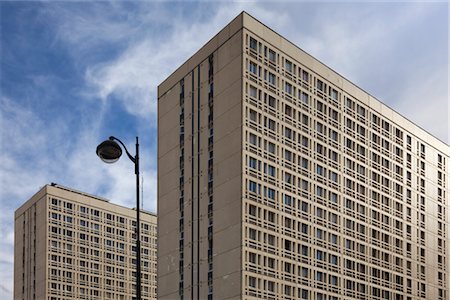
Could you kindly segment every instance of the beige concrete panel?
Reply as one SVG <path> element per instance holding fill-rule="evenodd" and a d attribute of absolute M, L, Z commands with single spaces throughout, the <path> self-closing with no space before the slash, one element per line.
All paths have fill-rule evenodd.
<path fill-rule="evenodd" d="M 371 96 L 369 96 L 369 107 L 377 112 L 381 111 L 381 106 L 382 106 L 381 102 L 380 102 Z"/>
<path fill-rule="evenodd" d="M 229 36 L 232 36 L 237 32 L 243 28 L 243 21 L 245 13 L 246 12 L 242 12 L 226 26 L 229 28 Z M 222 41 L 221 45 L 223 43 Z"/>
<path fill-rule="evenodd" d="M 168 275 L 169 274 L 173 272 L 174 272 L 178 273 L 179 263 L 178 265 L 179 257 L 179 253 L 178 248 L 173 247 L 173 245 L 168 245 L 172 248 L 167 248 L 165 249 L 170 249 L 170 251 L 166 251 L 165 253 L 160 255 L 160 248 L 158 248 L 158 260 L 159 262 L 157 266 L 158 275 L 158 279 Z"/>
<path fill-rule="evenodd" d="M 163 175 L 158 176 L 158 190 L 159 196 L 163 196 L 168 193 L 169 193 L 173 190 L 178 188 L 179 180 L 178 182 L 179 174 L 179 170 L 175 167 Z M 178 159 L 178 156 L 175 158 Z"/>
<path fill-rule="evenodd" d="M 158 213 L 159 217 L 161 217 L 170 212 L 179 209 L 179 201 L 180 193 L 178 189 L 174 189 L 172 190 L 167 192 L 166 194 L 158 196 L 159 201 L 158 202 Z"/>
<path fill-rule="evenodd" d="M 215 118 L 214 124 L 215 134 L 215 140 L 219 141 L 222 137 L 231 133 L 242 126 L 241 107 L 240 105 L 234 105 L 228 112 L 221 115 Z M 229 147 L 228 147 L 228 149 L 234 149 Z M 217 134 L 217 140 L 216 138 Z M 216 149 L 216 144 L 215 147 Z"/>
<path fill-rule="evenodd" d="M 268 41 L 277 48 L 280 49 L 281 49 L 281 43 L 282 37 L 275 32 L 271 29 L 267 27 L 264 26 L 263 32 L 263 36 L 264 40 Z"/>
<path fill-rule="evenodd" d="M 237 176 L 241 176 L 242 169 L 241 164 L 241 153 L 235 153 L 235 154 L 213 165 L 215 169 L 214 173 L 215 177 L 214 178 L 214 185 L 220 185 L 223 183 L 227 182 L 231 179 Z"/>
<path fill-rule="evenodd" d="M 164 236 L 170 233 L 172 233 L 178 236 L 179 216 L 179 212 L 176 210 L 174 210 L 167 213 L 167 214 L 163 216 L 159 216 L 158 221 L 158 232 L 159 236 Z"/>
<path fill-rule="evenodd" d="M 240 66 L 242 59 L 242 33 L 240 32 L 235 35 L 217 50 L 217 54 L 215 59 L 217 59 L 217 70 L 214 71 L 218 73 L 222 72 L 227 65 L 232 64 L 238 59 Z M 243 74 L 240 71 L 239 74 Z M 237 77 L 231 77 L 234 79 Z M 219 83 L 221 81 L 216 81 Z M 241 69 L 241 67 L 238 68 Z"/>
<path fill-rule="evenodd" d="M 178 85 L 176 84 L 160 98 L 158 98 L 158 119 L 159 119 L 165 116 L 167 112 L 171 110 L 175 107 L 178 106 L 180 89 Z"/>
<path fill-rule="evenodd" d="M 168 133 L 172 131 L 174 127 L 179 129 L 179 122 L 175 122 L 179 119 L 180 115 L 180 111 L 179 100 L 175 103 L 178 105 L 174 105 L 167 113 L 163 115 L 159 115 L 158 121 L 158 133 L 159 137 L 163 137 L 164 136 Z"/>
<path fill-rule="evenodd" d="M 238 32 L 230 38 L 230 44 L 231 42 L 230 49 L 230 60 L 235 58 L 238 57 L 242 57 L 243 49 L 243 31 L 241 30 Z"/>
<path fill-rule="evenodd" d="M 215 158 L 214 163 L 216 164 L 220 162 L 228 157 L 237 153 L 241 153 L 241 149 L 242 141 L 241 127 L 236 127 L 232 133 L 224 132 L 223 136 L 219 130 L 214 136 L 218 138 L 214 140 L 214 152 Z"/>
<path fill-rule="evenodd" d="M 168 274 L 164 276 L 160 276 L 158 275 L 158 299 L 176 299 L 178 296 L 178 287 L 179 279 L 178 272 L 174 272 L 172 273 L 168 273 Z M 164 263 L 164 265 L 170 265 L 171 263 L 170 258 L 169 261 L 164 261 L 164 260 L 160 263 Z M 178 263 L 178 260 L 174 261 L 174 263 Z M 158 274 L 160 270 L 158 268 Z M 164 291 L 164 294 L 160 293 Z"/>
<path fill-rule="evenodd" d="M 179 298 L 178 291 L 174 292 L 170 294 L 160 296 L 158 293 L 158 299 L 163 300 L 170 300 L 177 299 Z M 159 288 L 158 291 L 160 290 Z"/>
<path fill-rule="evenodd" d="M 224 230 L 232 224 L 240 224 L 242 219 L 241 210 L 242 203 L 240 198 L 236 198 L 229 202 L 231 203 L 225 206 L 221 206 L 219 209 L 214 209 L 213 213 L 214 215 L 214 232 Z M 240 185 L 233 188 L 240 190 Z"/>
<path fill-rule="evenodd" d="M 228 251 L 218 254 L 214 254 L 213 260 L 214 268 L 214 278 L 220 281 L 223 277 L 233 273 L 240 269 L 242 264 L 241 257 L 242 248 L 238 247 Z"/>
<path fill-rule="evenodd" d="M 215 87 L 214 85 L 215 91 L 215 100 L 224 101 L 222 93 L 228 88 L 236 83 L 236 81 L 242 82 L 242 60 L 241 56 L 237 56 L 233 61 L 229 61 L 220 71 L 215 74 Z M 240 86 L 236 86 L 237 89 Z M 241 88 L 239 91 L 241 92 Z"/>
<path fill-rule="evenodd" d="M 220 278 L 216 278 L 213 280 L 214 284 L 214 294 L 217 295 L 217 299 L 240 299 L 241 296 L 240 273 L 239 271 L 229 274 L 225 275 Z"/>
<path fill-rule="evenodd" d="M 214 38 L 216 39 L 217 45 L 218 48 L 223 46 L 233 34 L 231 30 L 230 29 L 229 24 L 218 33 Z M 217 48 L 213 50 L 216 51 Z M 212 50 L 211 54 L 213 52 Z M 233 32 L 235 32 L 234 30 Z"/>
<path fill-rule="evenodd" d="M 223 230 L 218 232 L 214 232 L 214 253 L 217 255 L 231 250 L 241 246 L 241 223 L 237 224 L 230 224 L 230 226 Z"/>
<path fill-rule="evenodd" d="M 358 88 L 352 83 L 347 80 L 343 80 L 343 84 L 342 87 L 346 94 L 350 95 L 354 100 L 358 100 L 362 102 L 366 105 L 370 107 L 371 103 L 370 105 L 369 95 L 360 89 Z"/>
<path fill-rule="evenodd" d="M 226 88 L 216 95 L 215 94 L 214 111 L 215 117 L 219 117 L 221 114 L 225 113 L 235 105 L 242 105 L 242 79 L 238 79 L 233 82 Z"/>
<path fill-rule="evenodd" d="M 264 27 L 266 27 L 262 24 L 260 22 L 249 15 L 245 13 L 244 12 L 243 19 L 243 27 L 248 30 L 260 37 L 264 37 Z"/>
<path fill-rule="evenodd" d="M 158 158 L 160 158 L 168 154 L 167 152 L 169 151 L 169 153 L 178 152 L 178 157 L 180 153 L 179 148 L 179 140 L 180 142 L 179 133 L 180 131 L 179 126 L 176 126 L 171 129 L 167 134 L 160 136 L 158 140 Z M 175 161 L 170 161 L 170 165 L 163 165 L 161 170 L 163 171 L 167 169 L 167 168 L 171 168 L 175 165 Z"/>
<path fill-rule="evenodd" d="M 214 190 L 215 200 L 214 209 L 220 210 L 223 207 L 231 204 L 237 201 L 241 202 L 241 189 L 236 188 L 241 185 L 241 176 L 237 176 L 232 178 L 228 181 L 218 186 L 214 186 Z"/>

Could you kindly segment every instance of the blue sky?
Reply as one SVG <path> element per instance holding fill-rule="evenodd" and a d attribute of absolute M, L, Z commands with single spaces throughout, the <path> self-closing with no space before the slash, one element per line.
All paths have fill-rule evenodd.
<path fill-rule="evenodd" d="M 105 165 L 94 155 L 97 144 L 112 134 L 123 140 L 133 154 L 135 135 L 140 136 L 144 194 L 143 209 L 156 212 L 156 86 L 240 12 L 245 10 L 377 98 L 448 143 L 448 18 L 449 8 L 446 2 L 425 3 L 413 2 L 386 3 L 284 2 L 276 5 L 272 2 L 113 2 L 95 2 L 0 2 L 0 82 L 1 86 L 0 105 L 0 299 L 12 299 L 13 279 L 13 231 L 14 211 L 45 184 L 55 182 L 110 199 L 115 203 L 132 207 L 135 202 L 133 165 L 126 158 L 113 165 Z"/>

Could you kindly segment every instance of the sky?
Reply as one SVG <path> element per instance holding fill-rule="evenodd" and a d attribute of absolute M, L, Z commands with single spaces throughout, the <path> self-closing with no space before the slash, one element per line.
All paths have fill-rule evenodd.
<path fill-rule="evenodd" d="M 135 181 L 133 165 L 126 157 L 111 165 L 103 164 L 95 154 L 96 145 L 111 135 L 120 138 L 134 156 L 135 137 L 139 135 L 143 193 L 143 209 L 156 213 L 157 86 L 180 65 L 236 16 L 244 10 L 372 95 L 448 144 L 449 138 L 448 62 L 449 7 L 447 2 L 299 2 L 241 1 L 237 2 L 205 1 L 170 2 L 162 1 L 112 2 L 10 2 L 0 1 L 0 8 L 0 299 L 12 299 L 13 279 L 14 211 L 46 184 L 54 182 L 109 199 L 114 203 L 130 207 L 135 206 Z"/>

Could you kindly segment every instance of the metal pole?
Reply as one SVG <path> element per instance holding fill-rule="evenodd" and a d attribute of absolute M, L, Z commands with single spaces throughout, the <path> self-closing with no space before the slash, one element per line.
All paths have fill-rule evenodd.
<path fill-rule="evenodd" d="M 137 237 L 136 242 L 136 256 L 137 264 L 136 268 L 137 272 L 136 277 L 137 275 L 136 282 L 136 296 L 137 300 L 141 300 L 141 255 L 140 232 L 141 234 L 140 225 L 140 206 L 139 183 L 139 146 L 138 137 L 136 137 L 136 150 L 135 163 L 136 185 L 136 217 L 137 221 L 136 228 L 136 233 Z"/>

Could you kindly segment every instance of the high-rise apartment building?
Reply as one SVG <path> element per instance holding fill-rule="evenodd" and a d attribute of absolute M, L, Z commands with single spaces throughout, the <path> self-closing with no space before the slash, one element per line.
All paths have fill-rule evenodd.
<path fill-rule="evenodd" d="M 163 82 L 158 89 L 158 295 L 162 299 L 403 299 L 449 299 L 449 214 L 448 195 L 449 147 L 247 14 L 243 12 L 229 24 Z"/>
<path fill-rule="evenodd" d="M 136 211 L 111 203 L 104 199 L 58 185 L 53 184 L 45 186 L 15 212 L 14 292 L 14 299 L 124 299 L 128 300 L 135 299 L 136 267 Z M 156 215 L 141 211 L 142 294 L 142 299 L 156 299 Z"/>

